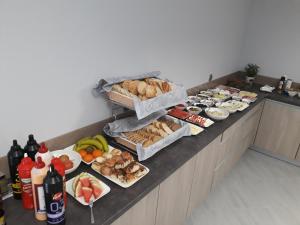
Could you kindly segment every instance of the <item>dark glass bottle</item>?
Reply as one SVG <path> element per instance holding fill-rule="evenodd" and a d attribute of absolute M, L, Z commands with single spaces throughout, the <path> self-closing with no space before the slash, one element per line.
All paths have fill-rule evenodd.
<path fill-rule="evenodd" d="M 0 225 L 6 225 L 5 218 L 5 212 L 4 210 L 2 198 L 1 187 L 0 188 Z"/>
<path fill-rule="evenodd" d="M 45 200 L 47 215 L 47 224 L 50 225 L 65 225 L 65 212 L 64 193 L 64 189 L 63 178 L 55 169 L 53 164 L 51 164 L 50 167 L 49 172 L 48 170 L 47 175 L 44 180 L 43 186 L 44 190 Z"/>
<path fill-rule="evenodd" d="M 24 156 L 24 152 L 21 147 L 22 146 L 18 145 L 17 140 L 13 140 L 13 145 L 12 145 L 10 150 L 7 155 L 10 173 L 11 181 L 12 185 L 13 195 L 15 199 L 21 199 L 21 194 L 22 192 L 21 185 L 17 169 L 17 167 L 21 161 Z"/>
<path fill-rule="evenodd" d="M 27 153 L 28 157 L 30 157 L 34 162 L 35 160 L 35 156 L 38 151 L 40 146 L 34 138 L 34 136 L 35 135 L 31 134 L 28 136 L 28 140 L 26 146 L 24 148 L 25 153 Z"/>

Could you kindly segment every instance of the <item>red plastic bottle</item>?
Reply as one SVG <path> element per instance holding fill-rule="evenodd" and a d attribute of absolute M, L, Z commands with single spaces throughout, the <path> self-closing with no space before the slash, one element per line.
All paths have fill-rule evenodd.
<path fill-rule="evenodd" d="M 31 171 L 34 166 L 34 163 L 30 157 L 29 158 L 25 152 L 24 158 L 23 158 L 18 166 L 18 171 L 21 184 L 22 194 L 22 203 L 24 208 L 27 209 L 33 209 L 34 207 L 33 199 L 32 184 L 31 175 Z"/>
<path fill-rule="evenodd" d="M 59 158 L 53 158 L 51 161 L 51 162 L 54 166 L 55 170 L 63 177 L 63 187 L 64 191 L 63 193 L 64 197 L 64 201 L 65 207 L 66 209 L 67 204 L 67 200 L 66 185 L 65 168 L 65 166 Z"/>

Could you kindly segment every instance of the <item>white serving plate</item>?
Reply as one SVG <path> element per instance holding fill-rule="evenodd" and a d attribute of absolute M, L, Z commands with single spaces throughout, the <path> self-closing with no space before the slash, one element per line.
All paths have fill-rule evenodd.
<path fill-rule="evenodd" d="M 212 107 L 214 108 L 207 108 L 205 109 L 205 113 L 211 118 L 215 120 L 223 120 L 227 118 L 228 118 L 229 114 L 229 112 L 228 111 L 224 109 L 218 108 Z M 218 112 L 222 114 L 222 115 L 219 116 L 217 115 L 212 114 L 212 112 Z"/>
<path fill-rule="evenodd" d="M 214 121 L 213 121 L 208 118 L 202 116 L 196 115 L 197 116 L 201 117 L 205 119 L 205 124 L 204 122 L 203 127 L 207 128 L 208 127 L 209 127 L 214 124 Z M 191 119 L 190 121 L 188 117 L 186 120 L 188 123 L 191 123 L 197 126 L 201 127 L 201 125 L 197 123 L 192 122 Z"/>
<path fill-rule="evenodd" d="M 73 162 L 73 167 L 70 169 L 65 171 L 66 174 L 68 174 L 74 171 L 78 168 L 80 164 L 82 159 L 81 158 L 80 154 L 72 150 L 73 148 L 73 146 L 70 146 L 62 150 L 53 151 L 51 152 L 54 157 L 58 157 L 62 155 L 68 155 L 69 159 Z"/>
<path fill-rule="evenodd" d="M 84 201 L 84 197 L 77 198 L 74 196 L 74 192 L 72 186 L 73 182 L 75 178 L 74 176 L 73 178 L 67 181 L 66 184 L 66 189 L 67 193 L 71 195 L 73 197 L 79 202 L 83 205 L 90 205 Z M 98 200 L 110 192 L 110 187 L 100 180 L 98 179 L 94 176 L 88 173 L 88 175 L 96 179 L 101 185 L 103 191 L 102 192 L 100 196 L 96 199 L 92 195 L 91 199 L 94 202 Z"/>
<path fill-rule="evenodd" d="M 227 102 L 222 102 L 224 103 L 216 103 L 217 108 L 223 109 L 226 110 L 231 114 L 236 112 L 237 110 L 237 108 L 230 107 L 233 105 Z"/>
<path fill-rule="evenodd" d="M 100 173 L 100 171 L 98 171 L 92 168 L 93 170 L 102 176 L 115 183 L 124 188 L 128 188 L 134 184 L 142 178 L 147 174 L 149 173 L 150 169 L 143 165 L 138 162 L 136 163 L 139 164 L 139 165 L 144 167 L 145 168 L 145 172 L 144 170 L 143 175 L 134 180 L 130 182 L 126 183 L 121 182 L 120 180 L 114 177 L 110 176 L 106 176 Z M 109 152 L 111 152 L 114 148 L 115 150 L 115 148 L 109 145 Z"/>
<path fill-rule="evenodd" d="M 106 176 L 100 173 L 100 171 L 98 171 L 92 168 L 93 170 L 102 176 L 115 183 L 120 186 L 124 188 L 128 188 L 130 187 L 137 182 L 147 174 L 148 174 L 150 170 L 145 166 L 141 164 L 138 161 L 137 164 L 139 164 L 139 165 L 144 167 L 145 169 L 142 175 L 142 176 L 139 177 L 134 180 L 131 180 L 133 181 L 126 183 L 128 182 L 124 183 L 122 182 L 118 179 L 114 177 L 110 176 Z"/>
<path fill-rule="evenodd" d="M 236 104 L 241 106 L 239 107 L 237 107 L 238 112 L 239 111 L 242 111 L 249 107 L 249 104 L 247 103 L 235 100 L 230 100 L 228 101 L 227 102 L 227 103 L 235 105 Z"/>
<path fill-rule="evenodd" d="M 204 128 L 201 127 L 191 123 L 187 122 L 189 125 L 191 130 L 191 134 L 194 136 L 199 134 L 204 131 Z"/>

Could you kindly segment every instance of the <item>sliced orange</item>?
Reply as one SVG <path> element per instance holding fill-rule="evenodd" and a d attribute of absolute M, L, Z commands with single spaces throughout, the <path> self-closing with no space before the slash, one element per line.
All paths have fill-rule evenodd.
<path fill-rule="evenodd" d="M 103 155 L 103 152 L 101 150 L 97 149 L 95 149 L 92 153 L 93 157 L 95 158 L 99 157 Z"/>
<path fill-rule="evenodd" d="M 79 154 L 80 154 L 82 158 L 86 156 L 87 155 L 87 151 L 85 149 L 81 149 L 80 151 L 79 149 Z"/>
<path fill-rule="evenodd" d="M 83 158 L 84 161 L 88 163 L 92 161 L 94 159 L 93 155 L 88 153 L 89 154 L 86 154 Z"/>

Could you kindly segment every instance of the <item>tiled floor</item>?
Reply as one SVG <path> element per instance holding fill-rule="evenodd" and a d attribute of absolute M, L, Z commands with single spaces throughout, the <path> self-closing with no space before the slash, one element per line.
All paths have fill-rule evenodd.
<path fill-rule="evenodd" d="M 300 168 L 250 150 L 245 154 L 240 161 L 209 196 L 203 204 L 194 210 L 190 218 L 186 221 L 186 225 L 300 225 Z"/>

